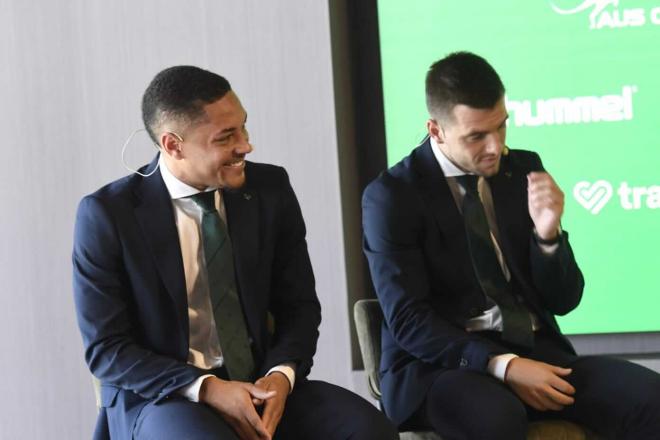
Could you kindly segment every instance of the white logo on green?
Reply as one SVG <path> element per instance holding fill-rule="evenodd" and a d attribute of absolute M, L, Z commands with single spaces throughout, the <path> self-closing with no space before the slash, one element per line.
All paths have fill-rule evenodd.
<path fill-rule="evenodd" d="M 573 189 L 573 195 L 577 202 L 581 204 L 586 209 L 595 215 L 599 213 L 612 196 L 613 192 L 612 185 L 608 182 L 604 180 L 599 180 L 593 183 L 585 181 L 578 182 Z"/>

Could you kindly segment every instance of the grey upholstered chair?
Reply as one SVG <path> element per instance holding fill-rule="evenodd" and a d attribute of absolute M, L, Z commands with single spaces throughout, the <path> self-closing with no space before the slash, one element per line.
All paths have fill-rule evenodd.
<path fill-rule="evenodd" d="M 372 396 L 379 401 L 381 397 L 378 370 L 381 353 L 380 339 L 383 316 L 378 300 L 358 300 L 354 307 L 354 318 L 364 365 L 367 376 L 369 390 Z M 598 438 L 575 424 L 565 421 L 543 421 L 530 424 L 527 437 L 528 440 L 597 440 Z M 400 436 L 401 440 L 442 440 L 440 436 L 432 432 L 401 432 Z"/>

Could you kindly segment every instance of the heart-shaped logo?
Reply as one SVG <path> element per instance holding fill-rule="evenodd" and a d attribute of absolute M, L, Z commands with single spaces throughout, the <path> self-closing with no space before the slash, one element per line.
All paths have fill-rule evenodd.
<path fill-rule="evenodd" d="M 599 180 L 592 184 L 590 182 L 584 181 L 578 182 L 573 189 L 573 195 L 577 202 L 594 215 L 598 214 L 611 197 L 613 192 L 612 185 L 608 182 L 604 180 Z"/>

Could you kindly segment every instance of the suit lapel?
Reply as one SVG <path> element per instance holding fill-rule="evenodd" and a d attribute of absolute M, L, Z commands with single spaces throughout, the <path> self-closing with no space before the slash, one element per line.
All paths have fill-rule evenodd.
<path fill-rule="evenodd" d="M 447 239 L 447 243 L 455 255 L 461 254 L 460 258 L 469 258 L 468 247 L 463 220 L 442 170 L 433 152 L 429 138 L 416 151 L 416 167 L 421 177 L 420 184 L 421 194 L 429 207 L 441 231 Z"/>
<path fill-rule="evenodd" d="M 255 282 L 258 275 L 259 238 L 259 194 L 248 185 L 238 190 L 223 190 L 222 194 L 226 212 L 229 235 L 232 243 L 237 281 L 239 293 L 250 332 L 255 342 L 259 342 L 260 326 L 260 320 L 257 312 L 258 308 L 253 305 L 258 303 L 259 298 L 254 297 L 256 291 Z"/>
<path fill-rule="evenodd" d="M 188 335 L 188 324 L 187 297 L 181 252 L 172 203 L 166 187 L 158 170 L 151 176 L 143 179 L 141 184 L 136 190 L 138 201 L 135 210 L 136 218 L 146 242 L 150 250 L 163 283 L 174 303 L 179 323 L 184 334 Z M 148 169 L 151 170 L 157 164 L 157 159 L 150 164 Z"/>

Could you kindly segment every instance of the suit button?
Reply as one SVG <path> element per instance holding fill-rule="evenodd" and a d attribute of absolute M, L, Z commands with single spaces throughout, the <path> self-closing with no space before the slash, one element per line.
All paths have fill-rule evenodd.
<path fill-rule="evenodd" d="M 468 366 L 468 362 L 465 358 L 461 358 L 459 363 L 460 367 L 466 367 Z"/>

